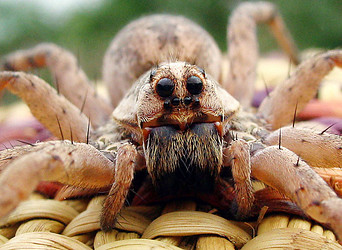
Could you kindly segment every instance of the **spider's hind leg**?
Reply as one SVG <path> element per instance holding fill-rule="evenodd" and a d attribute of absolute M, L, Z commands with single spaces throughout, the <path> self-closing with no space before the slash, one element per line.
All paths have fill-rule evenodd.
<path fill-rule="evenodd" d="M 271 125 L 273 129 L 277 129 L 292 122 L 294 110 L 296 109 L 298 114 L 312 98 L 316 95 L 321 81 L 335 66 L 342 67 L 342 50 L 333 50 L 320 54 L 301 63 L 294 73 L 282 83 L 276 86 L 276 88 L 271 92 L 269 96 L 264 99 L 259 108 L 258 115 L 266 120 Z"/>
<path fill-rule="evenodd" d="M 83 111 L 90 119 L 94 127 L 97 127 L 107 121 L 113 109 L 111 105 L 100 96 L 96 92 L 94 88 L 90 83 L 86 75 L 79 65 L 76 58 L 68 51 L 56 45 L 48 43 L 43 43 L 31 49 L 14 52 L 6 57 L 3 62 L 2 68 L 5 70 L 18 71 L 26 71 L 35 68 L 47 67 L 51 72 L 55 80 L 56 87 L 60 93 L 64 96 L 79 109 Z"/>
<path fill-rule="evenodd" d="M 4 72 L 0 72 L 0 90 L 6 88 L 23 99 L 29 107 L 32 113 L 52 134 L 58 138 L 71 140 L 79 142 L 87 142 L 87 137 L 88 119 L 80 110 L 67 100 L 64 96 L 57 94 L 57 92 L 43 80 L 35 76 L 21 72 L 10 72 L 6 71 Z"/>
<path fill-rule="evenodd" d="M 281 17 L 273 4 L 265 2 L 246 2 L 239 5 L 230 18 L 228 29 L 228 48 L 229 70 L 227 79 L 223 80 L 223 84 L 227 91 L 231 94 L 245 107 L 249 107 L 254 93 L 254 86 L 256 79 L 256 69 L 258 58 L 258 46 L 256 30 L 256 25 L 259 23 L 264 23 L 268 25 L 279 44 L 289 57 L 293 63 L 297 64 L 299 61 L 296 47 Z"/>

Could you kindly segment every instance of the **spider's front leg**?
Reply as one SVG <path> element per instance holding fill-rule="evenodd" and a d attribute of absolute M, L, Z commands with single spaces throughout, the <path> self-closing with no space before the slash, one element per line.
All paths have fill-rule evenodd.
<path fill-rule="evenodd" d="M 299 128 L 288 126 L 275 131 L 270 134 L 264 139 L 264 143 L 268 145 L 275 145 L 279 143 L 279 137 L 281 132 L 281 144 L 285 147 L 294 152 L 307 162 L 311 167 L 324 168 L 341 168 L 342 164 L 342 141 L 341 136 L 336 135 L 322 132 L 307 128 Z"/>
<path fill-rule="evenodd" d="M 342 171 L 341 167 L 342 157 L 342 140 L 340 136 L 319 131 L 307 128 L 298 128 L 290 126 L 288 127 L 284 127 L 273 132 L 263 139 L 263 142 L 268 145 L 275 145 L 279 143 L 279 136 L 281 132 L 281 145 L 289 149 L 294 152 L 304 160 L 332 187 L 339 196 L 342 196 L 342 190 L 341 186 L 342 182 Z"/>
<path fill-rule="evenodd" d="M 315 220 L 331 227 L 339 239 L 342 240 L 342 201 L 320 176 L 305 162 L 301 160 L 296 154 L 285 148 L 277 146 L 271 146 L 255 152 L 251 159 L 252 172 L 252 176 L 260 180 L 284 194 L 297 204 L 306 214 Z"/>
<path fill-rule="evenodd" d="M 82 143 L 74 143 L 67 141 L 52 141 L 50 142 L 44 142 L 31 146 L 31 151 L 13 160 L 2 172 L 0 176 L 0 191 L 2 194 L 0 197 L 0 217 L 3 217 L 16 207 L 20 202 L 26 199 L 34 190 L 40 181 L 57 181 L 65 184 L 92 189 L 96 189 L 108 186 L 113 183 L 115 170 L 113 162 L 106 157 L 99 151 L 91 145 Z M 2 151 L 0 157 L 2 158 Z"/>

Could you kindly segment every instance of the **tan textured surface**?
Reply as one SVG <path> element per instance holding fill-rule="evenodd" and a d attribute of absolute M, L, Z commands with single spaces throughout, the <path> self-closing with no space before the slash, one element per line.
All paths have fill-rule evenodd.
<path fill-rule="evenodd" d="M 162 213 L 160 206 L 142 207 L 130 207 L 123 209 L 112 232 L 100 232 L 99 221 L 101 206 L 104 196 L 92 198 L 87 208 L 79 205 L 87 202 L 83 200 L 77 201 L 56 201 L 45 199 L 30 199 L 30 211 L 27 207 L 27 202 L 21 205 L 8 217 L 9 221 L 3 223 L 0 232 L 0 249 L 19 249 L 24 246 L 29 247 L 37 246 L 48 249 L 150 249 L 154 247 L 164 249 L 210 249 L 214 245 L 219 249 L 228 249 L 241 248 L 246 244 L 245 249 L 264 249 L 266 243 L 279 248 L 284 245 L 309 249 L 309 245 L 315 244 L 328 249 L 342 249 L 332 232 L 318 225 L 294 216 L 279 214 L 265 217 L 261 222 L 258 229 L 253 227 L 255 223 L 245 223 L 230 221 L 214 214 L 191 210 L 196 209 L 196 203 L 191 201 L 175 205 L 175 203 L 169 204 L 164 207 Z M 75 211 L 72 220 L 63 218 L 71 211 Z M 66 213 L 60 218 L 57 212 L 62 207 Z M 253 232 L 258 232 L 257 236 L 253 238 Z M 17 211 L 21 211 L 19 217 Z M 79 208 L 77 212 L 75 208 Z"/>

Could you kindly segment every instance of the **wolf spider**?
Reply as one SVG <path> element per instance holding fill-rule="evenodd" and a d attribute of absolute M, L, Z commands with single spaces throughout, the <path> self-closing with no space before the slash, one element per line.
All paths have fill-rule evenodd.
<path fill-rule="evenodd" d="M 271 3 L 242 3 L 231 17 L 228 32 L 229 49 L 228 57 L 222 55 L 212 37 L 198 25 L 182 17 L 169 15 L 153 15 L 144 17 L 127 25 L 114 39 L 105 55 L 103 73 L 111 99 L 111 104 L 98 95 L 71 53 L 53 44 L 42 44 L 32 49 L 17 52 L 8 56 L 3 65 L 4 71 L 0 73 L 0 89 L 5 88 L 22 98 L 27 104 L 33 114 L 58 140 L 17 147 L 0 152 L 0 217 L 4 217 L 31 194 L 40 181 L 56 181 L 67 185 L 57 194 L 58 198 L 95 193 L 106 190 L 110 191 L 103 205 L 101 228 L 110 231 L 118 213 L 123 206 L 136 175 L 141 172 L 145 182 L 152 183 L 157 193 L 173 198 L 177 196 L 212 197 L 211 202 L 219 207 L 222 202 L 231 206 L 236 203 L 235 217 L 244 218 L 254 214 L 263 205 L 268 205 L 270 211 L 280 211 L 287 207 L 289 211 L 300 211 L 309 217 L 332 228 L 338 237 L 342 239 L 342 209 L 341 190 L 337 188 L 342 158 L 342 142 L 340 137 L 293 126 L 282 127 L 291 123 L 295 109 L 298 113 L 316 93 L 321 80 L 333 67 L 342 65 L 342 51 L 336 50 L 323 53 L 301 63 L 294 73 L 274 90 L 262 103 L 256 113 L 249 107 L 254 88 L 258 50 L 255 31 L 257 23 L 267 23 L 280 44 L 294 62 L 298 61 L 295 47 L 278 13 Z M 251 178 L 264 182 L 273 193 L 279 192 L 292 200 L 281 204 L 260 198 L 252 191 Z M 36 67 L 48 67 L 56 80 L 57 91 L 37 76 L 22 72 Z"/>

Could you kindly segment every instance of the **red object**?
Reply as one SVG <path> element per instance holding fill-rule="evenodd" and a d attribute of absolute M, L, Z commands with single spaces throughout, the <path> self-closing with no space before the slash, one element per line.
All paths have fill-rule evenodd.
<path fill-rule="evenodd" d="M 300 119 L 307 120 L 320 117 L 326 117 L 324 116 L 331 117 L 337 117 L 342 118 L 342 101 L 337 100 L 333 101 L 324 101 L 315 99 L 311 101 L 310 101 L 302 111 L 298 114 L 298 118 Z"/>

